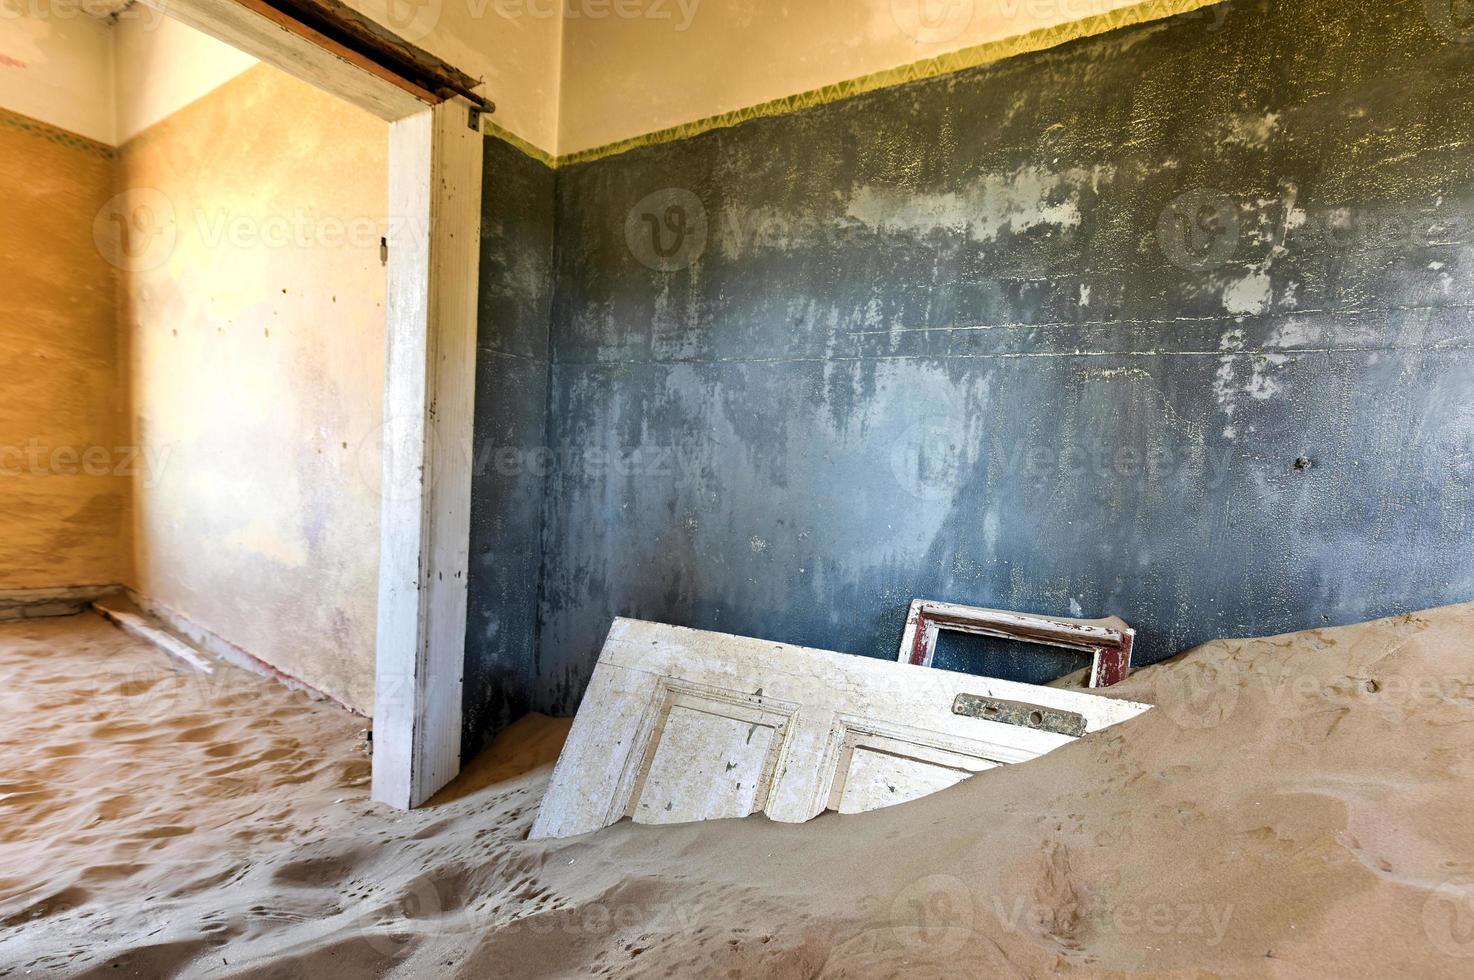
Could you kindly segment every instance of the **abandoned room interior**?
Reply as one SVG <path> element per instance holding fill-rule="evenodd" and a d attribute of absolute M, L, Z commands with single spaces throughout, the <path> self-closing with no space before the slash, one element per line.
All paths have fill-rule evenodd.
<path fill-rule="evenodd" d="M 0 0 L 0 878 L 0 977 L 1164 976 L 1467 977 L 1474 973 L 1474 6 L 1446 0 Z"/>

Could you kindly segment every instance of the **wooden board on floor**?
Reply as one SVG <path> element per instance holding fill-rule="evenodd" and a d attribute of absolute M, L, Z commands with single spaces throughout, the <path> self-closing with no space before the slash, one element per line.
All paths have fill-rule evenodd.
<path fill-rule="evenodd" d="M 958 695 L 1038 706 L 1079 716 L 1087 734 L 1139 715 L 1150 706 L 1133 702 L 637 620 L 616 619 L 532 830 L 532 838 L 565 837 L 594 831 L 628 816 L 640 823 L 663 824 L 765 813 L 778 822 L 803 822 L 830 808 L 848 814 L 900 803 L 943 789 L 973 774 L 1003 764 L 1028 761 L 1074 740 L 1070 735 L 954 713 Z"/>
<path fill-rule="evenodd" d="M 213 665 L 194 648 L 137 612 L 127 608 L 126 600 L 104 599 L 94 602 L 93 607 L 98 613 L 123 630 L 152 644 L 171 656 L 193 668 L 206 674 L 213 673 Z"/>

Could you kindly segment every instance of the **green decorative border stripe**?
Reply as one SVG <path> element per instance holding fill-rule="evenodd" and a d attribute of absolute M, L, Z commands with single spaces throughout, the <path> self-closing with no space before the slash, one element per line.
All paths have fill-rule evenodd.
<path fill-rule="evenodd" d="M 958 72 L 1131 26 L 1185 14 L 1222 2 L 1222 0 L 1145 0 L 1115 10 L 954 51 L 917 62 L 705 118 L 634 137 L 556 157 L 485 119 L 484 131 L 506 141 L 553 168 L 594 161 L 638 148 L 687 138 L 754 119 L 778 116 L 846 99 L 877 90 Z"/>
<path fill-rule="evenodd" d="M 495 137 L 509 144 L 526 155 L 552 168 L 556 168 L 560 161 L 553 155 L 520 137 L 496 123 L 488 116 L 482 115 L 482 134 Z"/>
<path fill-rule="evenodd" d="M 116 158 L 116 150 L 111 146 L 71 132 L 22 114 L 0 107 L 0 125 L 27 133 L 66 147 L 109 159 Z"/>

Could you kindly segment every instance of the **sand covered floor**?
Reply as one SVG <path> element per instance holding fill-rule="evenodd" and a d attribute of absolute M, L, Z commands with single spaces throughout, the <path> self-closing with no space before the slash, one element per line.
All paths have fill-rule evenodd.
<path fill-rule="evenodd" d="M 164 656 L 91 616 L 0 626 L 0 976 L 469 977 L 1027 977 L 1047 975 L 1289 976 L 1298 977 L 1474 977 L 1474 606 L 1458 606 L 1357 626 L 1262 639 L 1215 642 L 1134 676 L 1117 694 L 1158 704 L 1157 710 L 1028 764 L 986 772 L 940 795 L 886 810 L 789 826 L 758 818 L 662 828 L 621 824 L 581 839 L 532 843 L 524 841 L 568 723 L 524 718 L 428 808 L 406 816 L 370 803 L 362 719 L 223 665 L 211 678 L 176 670 Z"/>

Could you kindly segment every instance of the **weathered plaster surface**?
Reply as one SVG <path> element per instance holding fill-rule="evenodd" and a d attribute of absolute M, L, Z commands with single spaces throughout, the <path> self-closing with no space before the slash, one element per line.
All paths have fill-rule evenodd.
<path fill-rule="evenodd" d="M 64 3 L 38 3 L 25 0 L 0 0 L 0 106 L 94 140 L 112 144 L 115 136 L 112 82 L 111 31 L 106 23 Z"/>
<path fill-rule="evenodd" d="M 367 713 L 373 704 L 383 397 L 384 272 L 379 244 L 386 222 L 388 125 L 268 66 L 257 66 L 151 129 L 121 150 L 123 212 L 133 224 L 122 316 L 130 343 L 134 436 L 152 461 L 135 482 L 135 590 L 279 669 Z"/>
<path fill-rule="evenodd" d="M 556 465 L 547 482 L 533 708 L 572 712 L 613 615 L 632 616 L 875 656 L 892 656 L 909 600 L 919 596 L 1060 615 L 1121 615 L 1140 629 L 1139 657 L 1147 662 L 1210 637 L 1298 629 L 1469 599 L 1474 585 L 1468 542 L 1474 513 L 1474 353 L 1470 349 L 1470 223 L 1474 205 L 1474 47 L 1419 2 L 1232 4 L 1223 16 L 1149 25 L 977 70 L 560 170 L 548 436 Z"/>
<path fill-rule="evenodd" d="M 259 63 L 255 58 L 140 3 L 127 9 L 112 28 L 113 99 L 116 109 L 116 142 L 122 144 Z"/>
<path fill-rule="evenodd" d="M 5 271 L 0 320 L 0 556 L 0 590 L 117 583 L 121 579 L 128 555 L 123 533 L 129 486 L 126 426 L 121 423 L 120 353 L 114 310 L 114 271 L 93 244 L 94 218 L 113 192 L 113 161 L 105 148 L 21 128 L 25 121 L 0 119 L 0 265 Z"/>
<path fill-rule="evenodd" d="M 346 0 L 347 4 L 388 29 L 393 34 L 432 53 L 484 83 L 477 91 L 496 103 L 496 123 L 547 152 L 556 150 L 558 105 L 563 31 L 563 10 L 571 4 L 545 0 L 369 0 Z"/>
<path fill-rule="evenodd" d="M 566 0 L 563 29 L 558 153 L 576 152 L 940 56 L 948 53 L 1133 6 L 1134 0 L 765 0 L 636 0 L 606 7 L 597 0 Z"/>
<path fill-rule="evenodd" d="M 481 274 L 466 660 L 463 689 L 463 757 L 472 757 L 498 730 L 530 710 L 533 681 L 532 653 L 536 642 L 542 504 L 546 471 L 544 460 L 549 328 L 553 290 L 554 171 L 501 141 L 488 138 L 484 160 Z"/>
<path fill-rule="evenodd" d="M 256 60 L 149 7 L 138 3 L 120 4 L 114 20 L 105 19 L 101 5 L 0 0 L 0 106 L 110 145 L 119 145 L 254 65 Z"/>

